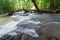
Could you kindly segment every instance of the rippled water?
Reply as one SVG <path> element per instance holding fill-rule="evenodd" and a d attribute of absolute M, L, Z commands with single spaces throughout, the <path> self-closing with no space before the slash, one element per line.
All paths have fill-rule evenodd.
<path fill-rule="evenodd" d="M 9 17 L 9 16 L 0 17 L 0 26 L 3 26 L 1 27 L 0 31 L 2 31 L 2 33 L 0 33 L 0 35 L 5 35 L 5 34 L 8 34 L 8 35 L 17 35 L 17 33 L 16 32 L 18 32 L 18 33 L 24 33 L 29 35 L 33 37 L 38 37 L 39 35 L 38 34 L 42 35 L 42 32 L 40 32 L 40 28 L 42 28 L 41 25 L 45 26 L 43 27 L 44 28 L 44 31 L 43 32 L 45 31 L 46 34 L 46 31 L 45 31 L 46 29 L 44 27 L 47 27 L 48 25 L 49 27 L 51 26 L 52 27 L 52 24 L 54 24 L 53 27 L 57 27 L 57 29 L 56 30 L 58 30 L 58 28 L 60 28 L 59 26 L 60 26 L 59 24 L 60 24 L 59 20 L 60 21 L 59 18 L 60 18 L 60 16 L 54 16 L 54 15 L 42 14 L 42 15 L 38 15 L 38 14 L 37 15 L 32 15 L 32 16 L 30 15 L 29 16 L 22 16 L 20 17 L 18 16 L 16 17 L 16 16 L 12 16 L 13 18 Z M 16 21 L 13 20 L 13 18 L 18 20 Z M 57 23 L 59 26 L 57 26 Z M 49 33 L 51 29 L 49 30 Z M 38 31 L 37 33 L 36 31 Z M 15 17 L 15 18 L 14 17 Z M 55 25 L 56 24 L 56 25 Z M 50 25 L 50 26 L 49 25 Z M 5 28 L 4 28 L 5 27 Z M 3 29 L 3 30 L 2 29 Z M 5 32 L 6 31 L 6 32 Z M 59 32 L 59 31 L 58 32 Z M 40 32 L 40 33 L 39 32 Z"/>

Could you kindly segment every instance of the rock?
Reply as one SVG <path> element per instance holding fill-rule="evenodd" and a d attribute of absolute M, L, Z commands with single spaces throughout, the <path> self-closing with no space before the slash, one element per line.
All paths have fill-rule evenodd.
<path fill-rule="evenodd" d="M 45 35 L 48 37 L 51 37 L 60 38 L 60 22 L 50 22 L 44 25 L 41 26 L 43 27 L 42 30 L 44 31 L 42 31 L 44 34 Z"/>

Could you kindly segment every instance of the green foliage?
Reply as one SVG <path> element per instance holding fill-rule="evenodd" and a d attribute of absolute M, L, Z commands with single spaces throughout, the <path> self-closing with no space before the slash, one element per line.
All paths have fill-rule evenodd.
<path fill-rule="evenodd" d="M 31 10 L 31 9 L 33 6 L 32 2 L 30 1 L 32 0 L 0 0 L 0 13 L 8 12 L 15 11 L 22 9 L 24 9 Z"/>
<path fill-rule="evenodd" d="M 36 3 L 39 8 L 40 9 L 44 9 L 42 10 L 46 9 L 50 9 L 49 8 L 51 4 L 51 0 L 36 0 Z M 60 5 L 60 0 L 54 0 L 54 4 L 55 7 L 59 5 Z M 52 1 L 53 1 L 53 0 L 52 0 Z"/>
<path fill-rule="evenodd" d="M 21 10 L 21 9 L 32 10 L 32 9 L 34 6 L 32 2 L 32 0 L 0 0 L 0 13 L 2 13 L 14 11 Z M 36 3 L 40 10 L 41 9 L 49 9 L 51 1 L 49 0 L 36 0 Z M 55 6 L 60 4 L 60 0 L 54 0 L 54 4 Z"/>
<path fill-rule="evenodd" d="M 21 5 L 22 10 L 23 9 L 31 10 L 31 9 L 33 6 L 32 2 L 30 1 L 32 0 L 20 0 L 19 4 L 20 2 L 20 4 L 19 8 Z"/>
<path fill-rule="evenodd" d="M 3 13 L 8 12 L 12 10 L 13 10 L 13 6 L 11 1 L 7 0 L 1 0 L 0 3 L 0 13 Z"/>
<path fill-rule="evenodd" d="M 50 5 L 50 0 L 36 0 L 36 4 L 38 5 L 39 9 L 48 9 Z"/>
<path fill-rule="evenodd" d="M 54 0 L 54 5 L 56 6 L 60 6 L 60 0 Z"/>

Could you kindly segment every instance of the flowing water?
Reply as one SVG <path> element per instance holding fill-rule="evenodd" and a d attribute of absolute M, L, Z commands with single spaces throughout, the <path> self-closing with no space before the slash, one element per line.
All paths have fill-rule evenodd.
<path fill-rule="evenodd" d="M 44 33 L 46 34 L 46 31 L 45 30 L 46 30 L 45 25 L 46 27 L 49 25 L 50 25 L 49 27 L 51 26 L 51 24 L 56 24 L 57 29 L 56 30 L 58 30 L 58 28 L 60 28 L 59 26 L 60 26 L 60 22 L 58 21 L 59 20 L 59 16 L 57 20 L 54 20 L 55 18 L 57 18 L 56 16 L 50 15 L 49 14 L 42 14 L 42 15 L 35 14 L 33 13 L 33 14 L 31 14 L 29 13 L 29 15 L 15 16 L 14 15 L 10 17 L 9 16 L 4 16 L 2 17 L 0 16 L 0 31 L 1 33 L 0 33 L 0 37 L 3 37 L 3 35 L 6 35 L 7 34 L 7 35 L 16 35 L 20 33 L 23 33 L 32 36 L 32 37 L 38 37 L 40 36 Z M 41 32 L 42 30 L 41 29 L 43 28 L 44 30 L 43 33 Z M 59 26 L 57 26 L 57 23 Z M 42 27 L 43 25 L 44 27 Z M 52 18 L 52 17 L 54 17 Z M 21 13 L 21 12 L 20 12 Z M 54 19 L 53 19 L 54 18 Z M 50 29 L 51 30 L 51 29 Z M 44 32 L 45 31 L 45 32 Z M 49 31 L 50 32 L 50 31 Z M 58 32 L 59 32 L 59 31 Z"/>
<path fill-rule="evenodd" d="M 8 22 L 12 21 L 12 19 L 8 16 L 0 16 L 0 25 L 3 25 L 7 23 Z"/>

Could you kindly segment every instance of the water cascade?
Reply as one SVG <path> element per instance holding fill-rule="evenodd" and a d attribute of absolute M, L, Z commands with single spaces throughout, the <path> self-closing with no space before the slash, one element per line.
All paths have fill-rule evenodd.
<path fill-rule="evenodd" d="M 52 22 L 53 19 L 52 18 L 49 14 L 42 14 L 42 15 L 35 14 L 33 13 L 33 14 L 29 12 L 27 13 L 28 15 L 25 15 L 25 13 L 23 13 L 22 15 L 16 16 L 16 15 L 12 15 L 11 18 L 17 19 L 17 21 L 11 21 L 11 22 L 9 22 L 6 24 L 2 26 L 1 26 L 1 28 L 0 28 L 0 38 L 3 37 L 4 35 L 17 35 L 22 33 L 22 34 L 25 34 L 33 37 L 39 37 L 39 36 L 42 36 L 43 34 L 48 36 L 50 32 L 50 34 L 52 33 L 51 29 L 48 30 L 48 28 L 57 28 L 56 30 L 58 30 L 59 33 L 58 27 L 60 28 L 59 25 L 60 23 L 56 21 L 56 22 Z M 22 12 L 18 12 L 18 14 Z M 52 26 L 54 26 L 52 27 Z M 55 31 L 55 29 L 54 30 Z M 49 25 L 49 26 L 48 26 Z M 51 26 L 51 27 L 50 26 Z M 57 26 L 58 26 L 58 27 Z M 56 33 L 57 34 L 57 33 Z M 48 35 L 47 35 L 48 34 Z"/>

